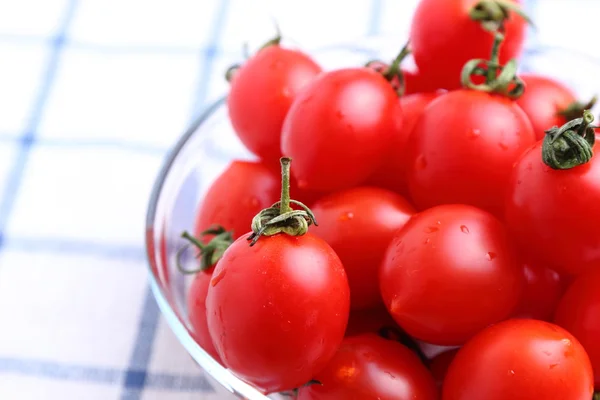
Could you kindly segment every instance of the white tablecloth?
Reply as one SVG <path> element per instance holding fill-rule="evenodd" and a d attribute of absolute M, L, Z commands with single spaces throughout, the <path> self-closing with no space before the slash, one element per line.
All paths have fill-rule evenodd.
<path fill-rule="evenodd" d="M 166 153 L 194 115 L 228 89 L 222 75 L 228 65 L 241 59 L 244 40 L 255 46 L 274 35 L 272 18 L 276 19 L 285 34 L 308 48 L 327 43 L 346 41 L 366 35 L 397 34 L 400 46 L 416 0 L 272 0 L 1 0 L 0 5 L 0 400 L 214 399 L 211 388 L 163 321 L 148 287 L 143 242 L 143 225 L 150 188 Z M 526 2 L 538 25 L 535 41 L 565 45 L 592 52 L 597 51 L 595 31 L 598 3 L 590 0 L 543 0 Z"/>

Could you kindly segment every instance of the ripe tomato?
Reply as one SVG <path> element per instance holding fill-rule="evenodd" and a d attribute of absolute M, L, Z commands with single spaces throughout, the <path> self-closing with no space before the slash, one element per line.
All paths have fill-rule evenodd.
<path fill-rule="evenodd" d="M 563 329 L 547 322 L 523 319 L 516 319 L 502 322 L 487 328 L 472 339 L 458 352 L 447 373 L 443 386 L 443 400 L 472 400 L 476 399 L 495 400 L 529 400 L 539 398 L 550 400 L 590 400 L 593 393 L 593 376 L 589 358 L 581 345 L 573 336 Z"/>
<path fill-rule="evenodd" d="M 437 92 L 421 93 L 404 96 L 400 99 L 403 115 L 403 124 L 402 129 L 397 132 L 382 166 L 376 172 L 370 179 L 370 183 L 396 192 L 404 195 L 408 194 L 407 176 L 408 166 L 408 145 L 411 134 L 419 118 L 428 104 L 443 93 L 441 90 Z"/>
<path fill-rule="evenodd" d="M 468 205 L 441 205 L 415 215 L 394 238 L 387 251 L 380 274 L 380 284 L 383 300 L 390 314 L 405 331 L 415 338 L 429 343 L 441 345 L 460 345 L 489 324 L 503 320 L 509 316 L 519 301 L 523 285 L 523 273 L 518 259 L 501 222 L 487 212 Z"/>
<path fill-rule="evenodd" d="M 515 317 L 550 321 L 566 288 L 565 284 L 558 273 L 552 270 L 536 264 L 526 263 L 524 267 L 525 281 L 526 283 L 522 298 L 514 314 Z"/>
<path fill-rule="evenodd" d="M 280 184 L 280 178 L 269 168 L 264 163 L 244 161 L 233 161 L 227 168 L 212 184 L 200 205 L 197 215 L 194 231 L 195 236 L 199 236 L 204 231 L 214 225 L 219 225 L 228 230 L 232 230 L 235 239 L 251 230 L 251 223 L 254 216 L 261 210 L 276 202 L 279 198 Z"/>
<path fill-rule="evenodd" d="M 206 305 L 206 299 L 214 267 L 198 272 L 194 278 L 189 288 L 187 301 L 189 321 L 192 328 L 192 336 L 199 345 L 212 357 L 222 364 L 222 362 L 215 348 L 209 333 L 207 322 Z"/>
<path fill-rule="evenodd" d="M 385 251 L 396 231 L 404 225 L 415 211 L 413 207 L 401 196 L 387 190 L 371 187 L 357 187 L 334 193 L 322 198 L 313 205 L 312 210 L 319 224 L 312 229 L 313 233 L 326 241 L 340 258 L 347 274 L 351 292 L 351 309 L 356 310 L 373 308 L 382 305 L 378 278 L 379 270 Z"/>
<path fill-rule="evenodd" d="M 248 235 L 242 236 L 227 249 L 215 268 L 206 303 L 209 332 L 223 363 L 242 379 L 255 385 L 267 392 L 293 389 L 308 382 L 332 357 L 343 339 L 348 319 L 350 294 L 346 276 L 343 266 L 337 255 L 325 241 L 308 233 L 301 236 L 282 234 L 261 238 L 251 248 L 248 244 Z"/>
<path fill-rule="evenodd" d="M 388 81 L 380 74 L 369 68 L 355 68 L 331 71 L 323 74 L 297 96 L 289 111 L 284 123 L 282 134 L 282 152 L 294 160 L 295 166 L 292 172 L 300 187 L 321 191 L 332 191 L 351 187 L 364 182 L 379 166 L 397 131 L 401 128 L 402 114 L 397 95 Z"/>
<path fill-rule="evenodd" d="M 439 354 L 430 361 L 429 365 L 429 369 L 438 387 L 441 388 L 444 380 L 446 376 L 447 372 L 459 349 L 453 349 Z"/>
<path fill-rule="evenodd" d="M 596 387 L 600 389 L 600 320 L 598 312 L 600 309 L 600 270 L 593 270 L 578 277 L 573 284 L 571 284 L 558 306 L 555 317 L 555 322 L 562 327 L 566 329 L 576 337 L 581 343 L 590 357 L 595 374 L 594 373 Z"/>
<path fill-rule="evenodd" d="M 596 155 L 587 163 L 567 170 L 554 170 L 542 162 L 542 142 L 540 141 L 525 153 L 515 165 L 510 182 L 506 206 L 506 222 L 511 232 L 524 251 L 530 253 L 532 258 L 563 274 L 576 274 L 588 268 L 600 265 L 600 233 L 597 228 L 600 217 L 600 158 Z M 594 146 L 594 152 L 600 151 L 598 146 Z"/>
<path fill-rule="evenodd" d="M 432 101 L 423 113 L 411 136 L 411 146 L 408 176 L 410 194 L 417 207 L 423 209 L 436 205 L 457 203 L 473 205 L 491 212 L 498 216 L 502 215 L 504 199 L 511 171 L 514 163 L 526 149 L 534 143 L 535 139 L 531 124 L 523 111 L 509 98 L 472 90 L 457 90 L 443 95 Z"/>
<path fill-rule="evenodd" d="M 277 45 L 272 45 L 262 49 L 244 63 L 241 67 L 233 76 L 227 102 L 230 120 L 235 131 L 242 142 L 248 149 L 266 161 L 277 161 L 280 156 L 280 140 L 283 121 L 294 99 L 301 90 L 321 72 L 321 68 L 307 55 L 297 50 L 287 49 Z"/>
<path fill-rule="evenodd" d="M 439 397 L 434 382 L 429 372 L 420 362 L 417 356 L 408 349 L 397 342 L 385 339 L 373 334 L 366 334 L 357 336 L 346 338 L 333 358 L 322 371 L 314 377 L 320 384 L 313 384 L 300 388 L 297 400 L 336 400 L 340 399 L 349 400 L 379 399 L 386 400 L 435 400 Z"/>
<path fill-rule="evenodd" d="M 537 140 L 542 139 L 545 135 L 545 131 L 554 126 L 561 126 L 568 122 L 566 116 L 559 114 L 577 101 L 577 100 L 572 90 L 561 83 L 551 78 L 533 74 L 523 74 L 518 76 L 526 83 L 526 89 L 523 95 L 517 100 L 517 104 L 521 107 L 528 116 L 532 124 Z"/>
<path fill-rule="evenodd" d="M 412 20 L 410 33 L 412 53 L 419 70 L 429 78 L 437 87 L 451 90 L 461 88 L 460 77 L 462 69 L 466 62 L 472 59 L 487 59 L 491 53 L 494 37 L 493 33 L 485 31 L 480 22 L 472 19 L 470 14 L 474 7 L 483 2 L 479 0 L 420 0 Z M 522 51 L 526 29 L 526 20 L 510 10 L 509 16 L 504 25 L 506 38 L 500 50 L 500 64 L 504 65 L 508 60 L 518 57 Z"/>
<path fill-rule="evenodd" d="M 383 306 L 382 307 L 366 310 L 351 311 L 345 335 L 347 337 L 367 333 L 379 333 L 380 329 L 385 328 L 392 328 L 397 327 L 396 323 Z"/>

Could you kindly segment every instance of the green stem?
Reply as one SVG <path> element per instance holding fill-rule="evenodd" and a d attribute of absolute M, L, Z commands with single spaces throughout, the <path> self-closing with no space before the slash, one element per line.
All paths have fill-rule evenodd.
<path fill-rule="evenodd" d="M 504 24 L 513 12 L 522 18 L 529 24 L 534 26 L 532 21 L 522 9 L 520 4 L 510 0 L 481 0 L 472 7 L 469 13 L 471 19 L 480 22 L 483 28 L 488 31 L 493 32 L 504 32 Z"/>
<path fill-rule="evenodd" d="M 271 46 L 280 45 L 282 38 L 281 32 L 279 27 L 277 23 L 275 23 L 276 35 L 261 46 L 258 51 L 259 51 Z M 241 68 L 241 64 L 234 64 L 227 68 L 225 74 L 225 78 L 228 83 L 232 83 L 231 82 L 236 72 Z M 248 47 L 248 43 L 244 43 L 243 48 L 243 53 L 246 59 L 250 57 Z"/>
<path fill-rule="evenodd" d="M 223 254 L 233 241 L 233 232 L 227 231 L 221 226 L 215 226 L 201 233 L 201 236 L 215 235 L 208 243 L 204 244 L 197 238 L 185 231 L 180 236 L 189 242 L 188 246 L 181 247 L 176 255 L 176 264 L 179 271 L 185 274 L 191 274 L 209 269 L 216 264 Z M 199 267 L 194 269 L 185 269 L 181 261 L 182 254 L 190 245 L 196 247 L 200 261 Z"/>
<path fill-rule="evenodd" d="M 411 52 L 409 48 L 409 43 L 407 42 L 403 47 L 400 52 L 385 71 L 383 72 L 383 76 L 389 81 L 391 81 L 401 73 L 401 67 L 400 69 L 401 64 L 404 60 Z"/>
<path fill-rule="evenodd" d="M 282 179 L 281 199 L 270 207 L 262 210 L 252 220 L 252 233 L 247 239 L 252 247 L 263 236 L 270 236 L 283 233 L 293 236 L 300 236 L 306 233 L 311 224 L 317 225 L 314 215 L 310 209 L 305 205 L 298 201 L 290 199 L 290 191 L 289 193 L 291 159 L 287 157 L 280 158 Z M 302 209 L 296 210 L 291 207 L 291 203 Z"/>
<path fill-rule="evenodd" d="M 600 400 L 600 392 L 598 391 L 594 393 L 593 396 L 592 400 Z"/>
<path fill-rule="evenodd" d="M 595 127 L 591 125 L 594 120 L 592 113 L 588 110 L 585 110 L 582 117 L 568 122 L 560 128 L 553 127 L 546 131 L 542 147 L 542 158 L 544 163 L 553 169 L 561 170 L 573 168 L 584 164 L 590 161 L 593 156 L 593 148 L 595 141 Z"/>
<path fill-rule="evenodd" d="M 291 159 L 287 157 L 283 157 L 280 161 L 281 167 L 281 178 L 282 176 L 280 207 L 279 214 L 282 215 L 293 210 L 290 206 L 290 169 Z"/>
<path fill-rule="evenodd" d="M 573 120 L 577 118 L 582 118 L 584 110 L 588 110 L 594 107 L 597 101 L 597 96 L 593 96 L 587 103 L 584 103 L 577 101 L 574 102 L 562 110 L 559 110 L 556 114 L 565 118 L 567 122 Z"/>
<path fill-rule="evenodd" d="M 498 68 L 500 67 L 499 58 L 499 54 L 501 45 L 504 40 L 504 33 L 496 32 L 494 36 L 494 40 L 489 63 L 488 64 L 488 69 L 486 78 L 486 82 L 488 85 L 496 80 Z"/>

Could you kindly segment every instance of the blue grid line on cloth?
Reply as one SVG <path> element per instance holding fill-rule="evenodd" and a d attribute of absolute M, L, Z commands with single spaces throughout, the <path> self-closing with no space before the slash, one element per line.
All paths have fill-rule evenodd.
<path fill-rule="evenodd" d="M 58 380 L 89 382 L 111 385 L 120 382 L 124 379 L 126 371 L 110 368 L 103 368 L 80 365 L 76 365 L 36 360 L 27 360 L 12 358 L 0 358 L 0 372 L 5 373 L 17 373 L 21 375 L 38 376 Z M 158 374 L 149 373 L 146 379 L 146 387 L 156 389 L 163 389 L 174 390 L 183 392 L 200 390 L 205 391 L 211 391 L 211 386 L 207 379 L 201 375 L 192 376 L 188 375 Z"/>
<path fill-rule="evenodd" d="M 379 26 L 380 26 L 382 14 L 383 4 L 382 5 L 383 0 L 371 0 L 371 15 L 368 24 L 367 33 L 369 36 L 376 35 L 380 30 Z"/>
<path fill-rule="evenodd" d="M 77 0 L 70 0 L 67 4 L 59 29 L 52 41 L 52 45 L 43 78 L 34 101 L 28 122 L 21 138 L 21 145 L 6 181 L 4 189 L 4 195 L 0 202 L 0 250 L 5 239 L 4 234 L 12 209 L 16 203 L 17 195 L 21 185 L 22 179 L 29 157 L 31 148 L 34 144 L 40 120 L 52 86 L 59 65 L 61 53 L 64 47 L 66 33 L 75 13 Z"/>
<path fill-rule="evenodd" d="M 143 246 L 127 245 L 107 244 L 100 242 L 77 239 L 69 239 L 49 237 L 24 237 L 10 236 L 5 239 L 3 250 L 9 250 L 33 252 L 42 252 L 52 254 L 62 254 L 66 253 L 73 255 L 92 256 L 109 259 L 115 259 L 115 258 L 142 263 L 146 262 L 145 248 Z"/>
<path fill-rule="evenodd" d="M 123 384 L 122 400 L 138 400 L 147 383 L 148 377 L 147 367 L 150 361 L 160 314 L 149 284 L 146 289 L 143 309 L 139 323 L 135 346 L 130 359 Z M 202 107 L 208 94 L 209 84 L 215 59 L 217 46 L 224 29 L 224 24 L 229 6 L 229 0 L 222 0 L 217 8 L 213 22 L 207 48 L 212 51 L 201 52 L 202 63 L 198 80 L 195 103 L 191 111 L 193 114 L 197 107 Z M 212 390 L 210 384 L 208 389 Z"/>
<path fill-rule="evenodd" d="M 90 139 L 68 138 L 36 138 L 35 143 L 36 147 L 83 148 L 89 147 L 94 148 L 114 148 L 121 149 L 137 153 L 146 154 L 163 155 L 167 153 L 171 146 L 163 146 L 137 142 L 123 142 L 112 139 Z M 0 143 L 12 144 L 17 143 L 24 145 L 27 140 L 20 135 L 4 133 L 0 133 Z"/>

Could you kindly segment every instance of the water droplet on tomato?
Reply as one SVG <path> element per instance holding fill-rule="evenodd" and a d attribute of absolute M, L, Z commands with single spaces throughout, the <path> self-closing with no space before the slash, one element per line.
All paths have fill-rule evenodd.
<path fill-rule="evenodd" d="M 282 96 L 286 98 L 288 98 L 292 97 L 292 93 L 290 89 L 288 87 L 284 87 L 282 90 Z"/>
<path fill-rule="evenodd" d="M 555 364 L 550 364 L 549 367 L 549 369 L 553 369 L 558 366 L 560 365 L 557 363 L 553 363 Z"/>
<path fill-rule="evenodd" d="M 493 252 L 489 252 L 486 254 L 486 258 L 490 261 L 496 258 L 497 257 L 497 253 Z"/>
<path fill-rule="evenodd" d="M 291 330 L 291 321 L 287 320 L 288 321 L 283 321 L 280 325 L 282 331 L 287 332 Z"/>
<path fill-rule="evenodd" d="M 476 139 L 480 137 L 481 131 L 478 129 L 473 129 L 469 131 L 468 136 L 471 139 Z"/>
<path fill-rule="evenodd" d="M 439 231 L 439 227 L 435 226 L 429 226 L 426 230 L 427 233 L 433 233 Z"/>
<path fill-rule="evenodd" d="M 502 150 L 508 150 L 509 148 L 509 147 L 506 143 L 502 142 L 499 142 L 498 145 Z"/>
<path fill-rule="evenodd" d="M 431 238 L 426 238 L 424 242 L 424 244 L 429 244 L 431 240 L 429 239 Z"/>
<path fill-rule="evenodd" d="M 354 215 L 353 212 L 345 212 L 341 214 L 338 219 L 341 221 L 345 221 L 353 219 Z"/>
<path fill-rule="evenodd" d="M 427 162 L 424 155 L 422 154 L 418 156 L 415 162 L 415 168 L 418 170 L 422 170 L 426 168 L 427 166 Z"/>
<path fill-rule="evenodd" d="M 255 207 L 259 205 L 259 201 L 258 198 L 254 197 L 251 197 L 249 200 L 249 204 L 253 207 Z"/>
<path fill-rule="evenodd" d="M 515 371 L 513 370 L 509 370 L 509 374 L 511 375 L 515 375 Z"/>
<path fill-rule="evenodd" d="M 517 184 L 519 185 L 522 184 L 522 180 L 518 179 L 520 180 L 517 180 Z"/>
<path fill-rule="evenodd" d="M 211 285 L 214 287 L 220 282 L 222 281 L 226 273 L 226 271 L 224 268 L 218 275 L 214 276 L 213 277 L 211 280 Z"/>
<path fill-rule="evenodd" d="M 460 228 L 461 232 L 466 233 L 464 234 L 469 234 L 469 230 L 467 226 L 463 225 L 461 225 Z"/>
<path fill-rule="evenodd" d="M 299 188 L 303 189 L 307 188 L 308 184 L 306 180 L 302 179 L 299 179 L 297 182 L 298 189 Z"/>

